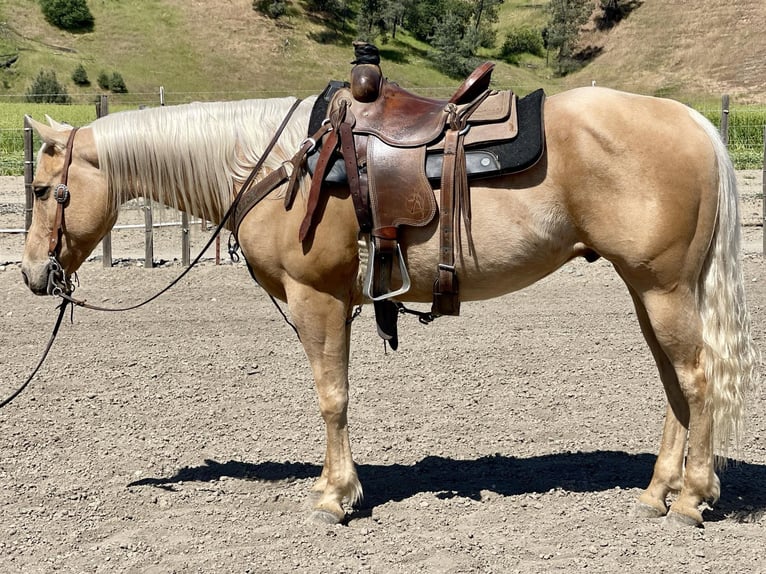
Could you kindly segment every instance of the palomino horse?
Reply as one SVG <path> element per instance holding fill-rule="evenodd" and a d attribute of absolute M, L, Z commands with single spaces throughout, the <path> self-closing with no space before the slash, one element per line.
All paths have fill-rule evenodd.
<path fill-rule="evenodd" d="M 600 88 L 582 88 L 552 96 L 545 102 L 546 152 L 540 161 L 526 172 L 483 181 L 471 188 L 473 250 L 457 264 L 463 301 L 491 298 L 528 286 L 576 257 L 598 255 L 611 262 L 631 294 L 641 329 L 655 360 L 669 402 L 653 477 L 638 501 L 636 515 L 700 524 L 700 503 L 719 498 L 720 486 L 714 462 L 740 434 L 747 389 L 756 382 L 759 354 L 752 341 L 739 257 L 738 201 L 733 167 L 715 128 L 698 113 L 674 101 L 633 95 Z M 48 293 L 49 274 L 72 275 L 114 224 L 120 203 L 142 195 L 219 222 L 294 99 L 287 98 L 244 102 L 194 104 L 112 114 L 78 130 L 73 138 L 68 168 L 64 166 L 70 127 L 32 123 L 43 141 L 34 183 L 36 200 L 22 264 L 23 279 L 35 294 Z M 303 174 L 295 202 L 288 210 L 278 189 L 252 209 L 242 222 L 238 240 L 256 279 L 270 294 L 286 302 L 312 368 L 326 430 L 326 453 L 322 473 L 314 487 L 318 493 L 314 517 L 334 522 L 344 519 L 343 503 L 356 503 L 362 492 L 352 457 L 347 424 L 349 343 L 353 307 L 363 302 L 358 225 L 349 191 L 341 186 L 331 187 L 320 202 L 318 224 L 302 244 L 298 232 L 304 216 L 310 175 Z M 403 229 L 402 246 L 412 285 L 402 301 L 430 302 L 438 258 L 437 220 L 425 227 Z M 312 101 L 302 102 L 263 167 L 266 174 L 292 156 L 305 138 Z M 56 257 L 49 257 L 51 233 L 57 235 L 55 189 L 66 173 L 71 194 L 65 205 Z"/>

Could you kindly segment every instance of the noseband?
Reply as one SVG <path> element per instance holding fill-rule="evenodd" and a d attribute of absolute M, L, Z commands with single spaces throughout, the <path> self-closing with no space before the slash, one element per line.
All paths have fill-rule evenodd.
<path fill-rule="evenodd" d="M 49 258 L 47 291 L 49 295 L 57 295 L 61 293 L 68 293 L 72 290 L 64 270 L 58 259 L 60 252 L 60 244 L 63 233 L 64 210 L 70 196 L 68 185 L 68 176 L 71 163 L 75 135 L 78 130 L 75 126 L 70 133 L 66 146 L 61 181 L 55 188 L 53 192 L 53 198 L 56 202 L 56 215 L 49 239 L 49 245 L 48 254 Z"/>

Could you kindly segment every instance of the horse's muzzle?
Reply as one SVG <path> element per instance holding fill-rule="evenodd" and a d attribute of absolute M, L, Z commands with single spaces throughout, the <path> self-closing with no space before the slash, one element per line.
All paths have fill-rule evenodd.
<path fill-rule="evenodd" d="M 67 276 L 61 265 L 55 257 L 50 257 L 45 263 L 31 265 L 26 262 L 22 262 L 22 277 L 26 286 L 36 295 L 56 295 L 60 293 L 65 293 L 69 291 Z"/>

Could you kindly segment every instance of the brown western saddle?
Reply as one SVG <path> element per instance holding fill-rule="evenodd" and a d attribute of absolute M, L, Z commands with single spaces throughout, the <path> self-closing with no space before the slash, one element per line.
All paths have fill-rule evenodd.
<path fill-rule="evenodd" d="M 311 141 L 321 140 L 321 149 L 308 151 L 308 163 L 313 174 L 306 212 L 299 233 L 299 240 L 306 241 L 319 217 L 318 208 L 325 181 L 343 181 L 349 186 L 362 236 L 368 240 L 369 255 L 363 289 L 364 295 L 374 302 L 379 334 L 396 349 L 396 320 L 401 306 L 391 300 L 411 288 L 405 256 L 399 243 L 399 229 L 404 226 L 426 226 L 434 220 L 438 210 L 440 246 L 431 313 L 421 315 L 421 320 L 444 315 L 458 315 L 460 307 L 458 281 L 455 264 L 456 254 L 462 256 L 461 229 L 465 230 L 469 257 L 472 252 L 469 173 L 478 178 L 521 170 L 533 165 L 542 154 L 543 143 L 540 111 L 543 99 L 542 91 L 534 100 L 537 114 L 526 129 L 536 136 L 534 146 L 526 145 L 523 159 L 513 158 L 511 168 L 499 164 L 508 153 L 506 144 L 518 139 L 519 127 L 516 96 L 510 91 L 491 91 L 489 85 L 494 64 L 487 62 L 478 67 L 448 100 L 432 99 L 414 94 L 383 78 L 377 47 L 370 44 L 355 43 L 355 59 L 349 83 L 335 86 L 318 98 L 317 104 L 323 103 L 321 126 L 310 125 Z M 285 201 L 286 208 L 291 208 L 295 188 L 291 185 Z M 301 163 L 308 150 L 305 145 L 299 153 Z M 435 186 L 441 190 L 438 204 L 434 192 Z M 338 163 L 343 176 L 337 177 Z"/>
<path fill-rule="evenodd" d="M 477 68 L 463 83 L 449 100 L 430 99 L 412 93 L 384 79 L 380 69 L 377 48 L 368 44 L 355 44 L 356 57 L 349 86 L 337 90 L 329 104 L 327 119 L 334 129 L 325 141 L 315 169 L 308 210 L 300 230 L 300 239 L 304 240 L 314 224 L 316 202 L 310 199 L 319 195 L 326 166 L 338 148 L 342 156 L 361 231 L 370 235 L 370 255 L 363 293 L 375 303 L 403 295 L 410 287 L 405 261 L 398 239 L 401 226 L 425 226 L 432 222 L 437 212 L 437 202 L 426 170 L 427 154 L 438 151 L 442 156 L 439 205 L 440 253 L 431 312 L 433 316 L 459 314 L 460 301 L 455 262 L 455 240 L 460 241 L 461 222 L 467 233 L 469 253 L 471 249 L 470 200 L 465 158 L 465 147 L 487 142 L 512 140 L 517 134 L 516 97 L 510 92 L 490 92 L 489 85 L 494 64 L 487 62 Z M 397 266 L 401 283 L 392 285 L 392 267 Z"/>

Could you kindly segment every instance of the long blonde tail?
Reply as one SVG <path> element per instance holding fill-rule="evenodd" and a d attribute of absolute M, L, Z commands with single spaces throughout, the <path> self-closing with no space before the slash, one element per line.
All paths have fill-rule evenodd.
<path fill-rule="evenodd" d="M 727 456 L 732 441 L 736 450 L 739 446 L 743 431 L 743 421 L 747 395 L 758 384 L 761 355 L 752 338 L 749 312 L 746 301 L 740 256 L 740 237 L 739 210 L 736 177 L 730 157 L 715 127 L 700 114 L 690 109 L 692 116 L 706 131 L 715 150 L 718 164 L 719 180 L 717 220 L 714 233 L 699 283 L 697 299 L 703 325 L 703 337 L 705 349 L 705 373 L 709 388 L 706 407 L 713 412 L 713 444 L 716 452 L 723 457 Z"/>

